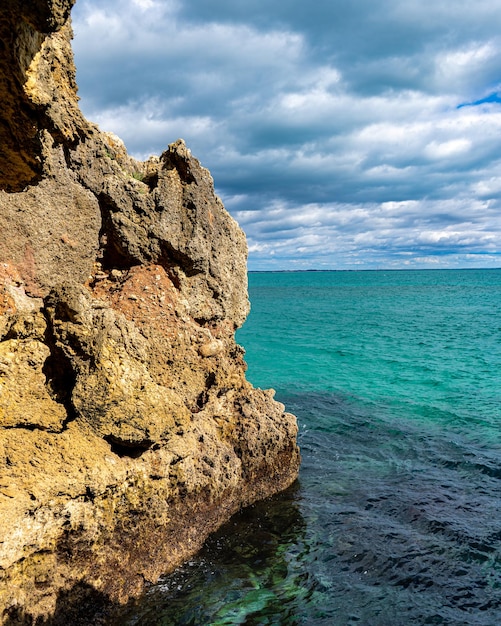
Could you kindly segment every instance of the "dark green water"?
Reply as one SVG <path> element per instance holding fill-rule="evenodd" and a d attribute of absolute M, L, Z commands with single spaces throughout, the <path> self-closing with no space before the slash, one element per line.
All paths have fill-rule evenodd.
<path fill-rule="evenodd" d="M 499 626 L 501 616 L 501 270 L 438 271 L 259 273 L 250 275 L 251 316 L 236 338 L 247 349 L 248 378 L 257 386 L 276 388 L 277 396 L 298 418 L 303 461 L 299 483 L 283 494 L 242 513 L 211 539 L 198 557 L 153 588 L 138 606 L 128 608 L 115 623 L 156 625 L 247 624 L 401 626 L 427 624 Z"/>

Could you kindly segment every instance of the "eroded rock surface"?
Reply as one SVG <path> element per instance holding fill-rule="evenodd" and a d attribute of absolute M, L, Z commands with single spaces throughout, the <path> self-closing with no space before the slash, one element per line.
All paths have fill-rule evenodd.
<path fill-rule="evenodd" d="M 39 0 L 28 3 L 6 0 L 0 8 L 0 89 L 3 105 L 0 114 L 0 616 L 0 623 L 29 623 L 52 615 L 56 607 L 93 594 L 121 603 L 195 552 L 207 536 L 240 508 L 287 487 L 296 478 L 299 464 L 295 418 L 273 399 L 273 392 L 254 389 L 246 380 L 242 348 L 235 344 L 234 333 L 249 312 L 246 288 L 246 245 L 244 235 L 215 195 L 212 178 L 179 139 L 160 156 L 140 163 L 129 156 L 120 140 L 84 120 L 78 108 L 70 39 L 69 13 L 74 0 Z"/>

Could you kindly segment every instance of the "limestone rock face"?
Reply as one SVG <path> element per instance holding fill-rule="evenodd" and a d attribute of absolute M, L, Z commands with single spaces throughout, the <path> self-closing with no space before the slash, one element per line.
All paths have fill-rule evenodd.
<path fill-rule="evenodd" d="M 234 341 L 234 332 L 248 314 L 245 237 L 215 194 L 211 177 L 179 139 L 160 156 L 141 163 L 130 157 L 119 139 L 86 121 L 78 110 L 69 18 L 73 0 L 4 0 L 0 9 L 0 401 L 0 623 L 30 623 L 49 618 L 60 604 L 90 597 L 122 603 L 195 552 L 209 534 L 242 507 L 285 488 L 296 479 L 299 462 L 295 418 L 273 399 L 273 392 L 255 389 L 246 381 L 243 351 Z"/>

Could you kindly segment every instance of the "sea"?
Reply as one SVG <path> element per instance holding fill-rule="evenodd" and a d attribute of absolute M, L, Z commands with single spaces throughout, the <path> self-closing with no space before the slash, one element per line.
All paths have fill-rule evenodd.
<path fill-rule="evenodd" d="M 178 625 L 395 626 L 435 624 L 455 626 L 499 626 L 501 622 L 501 269 L 460 270 L 260 272 L 248 274 L 251 314 L 236 339 L 245 348 L 249 379 L 256 387 L 276 389 L 276 398 L 298 419 L 302 464 L 298 481 L 283 493 L 243 511 L 209 539 L 199 555 L 149 589 L 140 602 L 126 608 L 114 624 L 159 626 Z"/>

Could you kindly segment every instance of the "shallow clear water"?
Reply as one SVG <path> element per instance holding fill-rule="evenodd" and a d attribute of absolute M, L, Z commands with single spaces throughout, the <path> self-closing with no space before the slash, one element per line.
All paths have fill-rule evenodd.
<path fill-rule="evenodd" d="M 114 624 L 200 624 L 293 625 L 310 624 L 388 626 L 407 624 L 501 625 L 501 271 L 495 270 L 439 271 L 250 273 L 251 316 L 236 338 L 247 349 L 248 377 L 256 386 L 276 388 L 277 396 L 298 418 L 303 461 L 299 482 L 285 493 L 243 512 L 209 541 L 200 555 L 150 590 L 140 604 L 126 608 Z"/>

